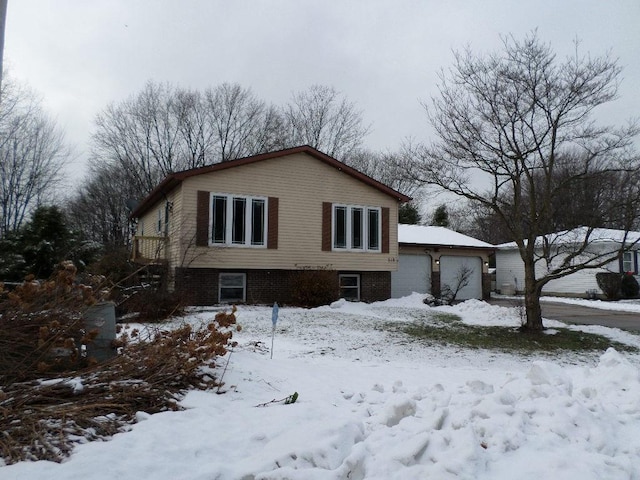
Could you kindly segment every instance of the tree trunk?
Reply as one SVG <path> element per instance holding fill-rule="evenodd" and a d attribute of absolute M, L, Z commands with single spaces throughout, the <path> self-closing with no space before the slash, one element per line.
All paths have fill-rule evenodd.
<path fill-rule="evenodd" d="M 541 308 L 540 304 L 541 288 L 536 281 L 535 274 L 535 266 L 533 263 L 525 262 L 525 286 L 524 297 L 526 317 L 526 323 L 521 328 L 522 332 L 533 333 L 541 332 L 544 328 L 542 320 Z"/>

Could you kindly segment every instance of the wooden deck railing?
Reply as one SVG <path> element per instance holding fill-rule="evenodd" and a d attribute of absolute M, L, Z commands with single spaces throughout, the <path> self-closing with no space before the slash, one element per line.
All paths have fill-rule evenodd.
<path fill-rule="evenodd" d="M 164 263 L 167 259 L 167 249 L 168 241 L 167 237 L 161 236 L 133 236 L 133 245 L 131 257 L 131 260 L 138 263 Z"/>

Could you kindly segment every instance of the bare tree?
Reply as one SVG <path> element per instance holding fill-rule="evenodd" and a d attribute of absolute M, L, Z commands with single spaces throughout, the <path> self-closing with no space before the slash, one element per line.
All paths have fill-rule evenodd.
<path fill-rule="evenodd" d="M 507 229 L 503 226 L 501 218 L 488 208 L 482 205 L 469 201 L 464 201 L 448 206 L 448 215 L 451 229 L 495 245 L 511 241 L 511 235 Z"/>
<path fill-rule="evenodd" d="M 5 31 L 6 21 L 6 17 L 8 0 L 0 0 L 0 96 L 3 77 L 3 60 Z"/>
<path fill-rule="evenodd" d="M 130 182 L 139 192 L 140 197 L 151 191 L 169 173 L 264 152 L 284 145 L 282 120 L 275 108 L 256 98 L 251 91 L 236 84 L 224 84 L 207 90 L 203 93 L 177 88 L 170 85 L 148 82 L 142 91 L 126 100 L 110 105 L 96 117 L 96 130 L 92 138 L 94 159 L 100 162 L 118 165 L 130 174 Z"/>
<path fill-rule="evenodd" d="M 401 148 L 398 152 L 376 152 L 365 149 L 359 149 L 351 154 L 343 160 L 346 164 L 398 191 L 412 197 L 417 195 L 421 184 L 412 177 L 406 174 L 404 164 L 411 157 L 407 155 L 405 150 Z"/>
<path fill-rule="evenodd" d="M 439 96 L 426 109 L 438 140 L 423 150 L 420 160 L 409 166 L 415 178 L 470 200 L 495 213 L 516 243 L 525 268 L 525 304 L 527 320 L 522 330 L 535 332 L 543 329 L 539 299 L 544 285 L 550 281 L 586 268 L 602 267 L 622 254 L 616 250 L 594 257 L 592 245 L 595 238 L 593 227 L 582 229 L 580 238 L 575 238 L 571 252 L 564 252 L 562 261 L 552 262 L 544 255 L 558 252 L 560 243 L 566 244 L 566 238 L 548 235 L 543 255 L 539 255 L 537 239 L 553 225 L 553 200 L 559 192 L 560 183 L 555 180 L 562 166 L 561 155 L 580 151 L 581 165 L 564 180 L 602 175 L 626 175 L 637 178 L 639 174 L 639 159 L 633 148 L 633 138 L 639 131 L 635 124 L 620 128 L 599 126 L 591 119 L 594 109 L 616 98 L 620 68 L 608 55 L 594 58 L 581 55 L 577 44 L 575 54 L 562 61 L 558 60 L 550 47 L 539 40 L 535 32 L 520 42 L 511 36 L 503 39 L 503 52 L 484 56 L 476 56 L 469 50 L 455 54 L 454 67 L 440 75 Z M 539 262 L 549 266 L 542 275 L 535 272 Z M 629 218 L 636 216 L 638 205 L 629 205 Z M 624 248 L 631 246 L 623 240 Z"/>
<path fill-rule="evenodd" d="M 306 144 L 340 160 L 344 160 L 359 148 L 369 129 L 363 125 L 362 114 L 356 107 L 354 103 L 348 101 L 345 97 L 332 87 L 317 85 L 313 85 L 309 90 L 294 93 L 290 102 L 283 110 L 289 137 L 289 145 L 294 146 Z"/>
<path fill-rule="evenodd" d="M 557 173 L 553 179 L 555 193 L 551 201 L 550 224 L 544 229 L 544 233 L 551 233 L 566 230 L 571 230 L 585 225 L 606 228 L 639 230 L 637 207 L 640 201 L 640 177 L 629 172 L 596 172 L 592 175 L 581 176 L 576 174 L 581 168 L 581 163 L 570 158 L 560 159 Z M 449 213 L 453 229 L 493 244 L 498 244 L 511 241 L 512 237 L 502 218 L 491 209 L 471 201 L 467 201 L 461 204 L 450 206 Z M 542 188 L 543 178 L 538 178 L 538 191 Z M 506 189 L 507 196 L 511 189 Z"/>
<path fill-rule="evenodd" d="M 61 170 L 68 158 L 70 152 L 64 142 L 64 136 L 55 123 L 43 110 L 39 101 L 34 93 L 5 77 L 0 94 L 0 237 L 18 230 L 30 212 L 36 207 L 48 200 L 61 180 Z"/>
<path fill-rule="evenodd" d="M 80 233 L 83 239 L 98 242 L 109 250 L 116 248 L 121 248 L 129 244 L 130 236 L 130 228 L 128 216 L 130 211 L 126 203 L 131 199 L 136 198 L 138 192 L 133 189 L 126 172 L 118 165 L 104 164 L 93 162 L 89 173 L 76 194 L 69 199 L 66 206 L 67 217 L 75 232 Z"/>
<path fill-rule="evenodd" d="M 92 137 L 93 149 L 93 157 L 101 162 L 117 165 L 129 173 L 132 183 L 143 195 L 150 191 L 168 173 L 180 169 L 183 158 L 179 154 L 179 141 L 185 130 L 180 129 L 178 120 L 188 115 L 184 110 L 177 107 L 174 87 L 149 82 L 139 94 L 120 103 L 110 105 L 96 117 L 96 130 Z"/>
<path fill-rule="evenodd" d="M 246 89 L 237 84 L 225 83 L 213 89 L 208 89 L 205 93 L 205 107 L 212 132 L 216 162 L 221 162 L 265 152 L 283 147 L 283 120 L 276 107 L 269 105 L 265 102 L 256 98 L 250 89 Z"/>
<path fill-rule="evenodd" d="M 461 265 L 457 271 L 452 283 L 443 285 L 441 294 L 441 298 L 444 304 L 451 305 L 456 299 L 462 289 L 469 285 L 473 271 L 474 270 L 465 263 Z"/>

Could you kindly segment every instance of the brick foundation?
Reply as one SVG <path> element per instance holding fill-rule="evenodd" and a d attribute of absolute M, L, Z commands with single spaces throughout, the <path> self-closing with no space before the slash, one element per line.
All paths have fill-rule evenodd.
<path fill-rule="evenodd" d="M 191 268 L 175 268 L 175 290 L 182 293 L 189 304 L 194 305 L 213 305 L 218 303 L 218 277 L 221 272 L 246 273 L 246 300 L 248 304 L 270 304 L 277 302 L 282 305 L 292 304 L 292 292 L 296 276 L 301 270 L 266 270 Z M 343 273 L 360 273 L 361 286 L 360 290 L 361 300 L 367 302 L 385 300 L 391 297 L 391 272 L 339 272 Z M 338 272 L 335 272 L 336 285 Z"/>
<path fill-rule="evenodd" d="M 487 300 L 490 299 L 491 295 L 491 275 L 488 273 L 483 273 L 482 276 L 482 292 L 483 300 Z"/>
<path fill-rule="evenodd" d="M 438 299 L 441 295 L 441 283 L 440 272 L 438 271 L 432 271 L 431 274 L 431 289 L 430 294 Z"/>
<path fill-rule="evenodd" d="M 367 302 L 381 301 L 391 298 L 391 272 L 360 272 L 361 280 L 361 300 Z"/>

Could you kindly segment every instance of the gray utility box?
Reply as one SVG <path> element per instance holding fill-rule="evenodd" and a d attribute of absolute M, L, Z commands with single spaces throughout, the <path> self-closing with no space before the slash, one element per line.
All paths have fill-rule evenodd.
<path fill-rule="evenodd" d="M 112 346 L 116 336 L 115 304 L 112 302 L 104 302 L 89 307 L 85 315 L 85 327 L 88 332 L 97 328 L 98 334 L 94 340 L 86 345 L 88 357 L 92 357 L 99 362 L 113 358 L 116 354 L 116 349 Z"/>

